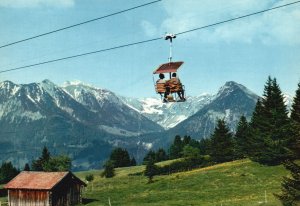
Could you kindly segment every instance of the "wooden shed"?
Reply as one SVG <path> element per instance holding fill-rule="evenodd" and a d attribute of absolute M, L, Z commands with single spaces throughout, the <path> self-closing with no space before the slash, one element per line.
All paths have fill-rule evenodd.
<path fill-rule="evenodd" d="M 78 178 L 71 172 L 26 172 L 22 172 L 12 180 L 4 186 L 8 191 L 8 202 L 9 206 L 68 206 L 75 205 L 81 202 L 81 196 L 83 187 L 87 185 Z"/>

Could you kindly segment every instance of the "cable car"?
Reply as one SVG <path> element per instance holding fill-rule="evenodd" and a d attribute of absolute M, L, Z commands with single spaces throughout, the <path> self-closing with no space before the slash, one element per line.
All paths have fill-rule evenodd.
<path fill-rule="evenodd" d="M 179 79 L 177 75 L 177 71 L 184 62 L 183 61 L 173 62 L 172 61 L 172 42 L 173 38 L 176 38 L 176 35 L 172 34 L 166 34 L 165 39 L 166 40 L 170 40 L 170 53 L 169 62 L 167 63 L 161 64 L 158 68 L 154 70 L 153 75 L 155 74 L 159 74 L 159 79 L 154 83 L 155 87 L 156 93 L 160 94 L 161 97 L 164 103 L 171 102 L 183 102 L 186 100 L 185 95 L 185 90 L 184 86 Z M 169 80 L 165 79 L 165 74 L 169 74 Z M 154 80 L 154 75 L 153 77 L 153 82 Z"/>

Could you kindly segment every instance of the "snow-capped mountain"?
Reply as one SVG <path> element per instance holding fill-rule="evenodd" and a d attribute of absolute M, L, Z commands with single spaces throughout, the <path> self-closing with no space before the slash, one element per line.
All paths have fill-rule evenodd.
<path fill-rule="evenodd" d="M 30 162 L 32 157 L 35 157 L 39 151 L 35 150 L 45 145 L 49 148 L 51 152 L 69 154 L 75 161 L 77 167 L 85 166 L 86 168 L 93 167 L 108 156 L 112 147 L 116 145 L 129 146 L 136 143 L 135 138 L 141 134 L 155 132 L 163 130 L 160 126 L 143 116 L 139 113 L 126 105 L 115 95 L 111 92 L 81 85 L 69 85 L 62 88 L 47 80 L 38 83 L 24 84 L 15 84 L 9 81 L 0 83 L 0 123 L 1 127 L 0 138 L 0 145 L 4 147 L 1 151 L 5 153 L 11 151 L 6 155 L 1 155 L 1 160 L 8 159 L 17 160 L 20 165 Z M 15 154 L 10 152 L 13 150 L 26 151 Z"/>
<path fill-rule="evenodd" d="M 177 134 L 184 135 L 191 135 L 192 137 L 197 139 L 209 137 L 214 130 L 217 119 L 224 118 L 231 130 L 235 129 L 237 123 L 242 115 L 245 115 L 249 120 L 255 107 L 257 100 L 259 97 L 255 94 L 242 85 L 232 81 L 230 82 L 226 82 L 224 86 L 220 88 L 218 92 L 211 102 L 207 104 L 197 112 L 189 118 L 183 121 L 173 128 L 169 130 L 169 133 L 173 135 Z"/>
<path fill-rule="evenodd" d="M 188 118 L 194 114 L 206 105 L 212 101 L 213 96 L 205 93 L 195 97 L 187 97 L 187 100 L 185 102 L 173 103 L 172 102 L 167 104 L 162 102 L 160 98 L 149 98 L 141 99 L 127 98 L 123 97 L 122 100 L 132 107 L 141 112 L 145 116 L 157 123 L 166 129 L 169 129 L 175 126 L 179 123 Z"/>
<path fill-rule="evenodd" d="M 8 81 L 0 82 L 0 149 L 2 153 L 0 160 L 6 160 L 13 161 L 21 167 L 40 154 L 42 146 L 46 145 L 53 154 L 68 154 L 72 158 L 75 169 L 85 169 L 98 167 L 108 157 L 112 147 L 117 146 L 125 147 L 132 154 L 138 154 L 135 158 L 140 161 L 147 149 L 166 145 L 172 141 L 175 135 L 189 135 L 197 139 L 208 137 L 213 132 L 217 118 L 224 118 L 233 131 L 242 113 L 250 120 L 258 96 L 242 85 L 235 82 L 228 82 L 214 95 L 204 94 L 194 97 L 188 97 L 186 102 L 163 104 L 160 98 L 150 98 L 140 99 L 120 97 L 108 90 L 98 88 L 79 82 L 67 82 L 61 88 L 47 79 L 39 83 L 18 84 Z M 286 104 L 290 107 L 292 100 L 291 96 L 285 95 Z M 14 154 L 10 151 L 19 151 Z"/>
<path fill-rule="evenodd" d="M 102 122 L 98 126 L 107 132 L 123 136 L 135 136 L 141 133 L 154 132 L 160 131 L 163 129 L 152 121 L 146 118 L 137 111 L 131 107 L 127 105 L 117 96 L 113 92 L 106 90 L 97 88 L 83 83 L 78 82 L 72 83 L 73 82 L 68 82 L 64 84 L 63 89 L 69 94 L 77 101 L 96 114 L 102 118 Z"/>

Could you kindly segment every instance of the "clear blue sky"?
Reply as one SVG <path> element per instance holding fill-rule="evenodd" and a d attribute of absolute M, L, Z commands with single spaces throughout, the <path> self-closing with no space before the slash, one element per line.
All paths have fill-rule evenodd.
<path fill-rule="evenodd" d="M 300 80 L 300 3 L 288 7 L 207 29 L 178 36 L 174 41 L 174 50 L 173 61 L 181 60 L 185 62 L 179 74 L 186 87 L 187 95 L 198 95 L 205 92 L 214 93 L 227 81 L 235 81 L 244 85 L 258 94 L 262 94 L 264 85 L 269 75 L 277 78 L 283 92 L 293 95 Z M 125 13 L 87 24 L 64 31 L 0 49 L 0 70 L 4 70 L 54 59 L 107 48 L 163 36 L 165 32 L 176 33 L 290 2 L 295 0 L 229 0 L 164 0 L 157 3 Z M 160 64 L 168 61 L 169 45 L 167 41 L 161 40 L 148 43 L 78 58 L 43 65 L 23 70 L 0 74 L 0 81 L 10 80 L 16 83 L 24 83 L 39 82 L 46 78 L 61 86 L 65 81 L 80 80 L 98 87 L 108 89 L 118 94 L 133 97 L 149 97 L 156 96 L 153 86 L 152 71 Z M 146 3 L 153 0 L 0 0 L 0 46 L 5 44 L 50 31 Z"/>

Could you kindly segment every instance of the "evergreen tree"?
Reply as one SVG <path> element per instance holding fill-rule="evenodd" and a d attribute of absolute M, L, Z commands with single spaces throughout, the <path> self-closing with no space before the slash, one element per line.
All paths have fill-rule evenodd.
<path fill-rule="evenodd" d="M 291 177 L 284 177 L 282 184 L 282 190 L 281 194 L 275 194 L 276 197 L 281 201 L 284 206 L 296 206 L 300 205 L 300 166 L 293 162 L 288 160 L 284 164 L 285 168 L 290 171 L 291 175 Z"/>
<path fill-rule="evenodd" d="M 291 145 L 290 148 L 294 151 L 295 157 L 296 158 L 300 158 L 300 83 L 298 84 L 298 88 L 296 91 L 295 98 L 294 96 L 292 107 L 291 116 L 293 131 L 294 132 L 293 134 L 294 140 Z"/>
<path fill-rule="evenodd" d="M 149 159 L 151 160 L 147 162 L 146 168 L 144 172 L 144 175 L 148 177 L 148 183 L 152 183 L 153 181 L 153 177 L 158 174 L 158 165 L 157 167 L 152 159 Z"/>
<path fill-rule="evenodd" d="M 245 158 L 249 153 L 249 125 L 245 116 L 243 115 L 242 115 L 238 123 L 235 136 L 234 135 L 235 141 L 235 154 L 236 158 Z"/>
<path fill-rule="evenodd" d="M 143 160 L 143 164 L 147 164 L 147 162 L 151 160 L 155 161 L 156 158 L 156 154 L 153 150 L 149 150 L 149 151 L 145 156 Z"/>
<path fill-rule="evenodd" d="M 155 154 L 155 162 L 159 162 L 164 161 L 168 159 L 167 155 L 164 149 L 161 148 L 159 149 L 158 150 Z"/>
<path fill-rule="evenodd" d="M 118 167 L 127 167 L 131 165 L 131 162 L 129 154 L 127 150 L 122 148 L 115 148 L 112 152 L 110 156 L 110 160 L 114 162 L 114 166 L 117 168 Z"/>
<path fill-rule="evenodd" d="M 64 171 L 70 171 L 71 169 L 72 163 L 71 165 L 71 160 L 68 156 L 64 155 L 52 156 L 51 155 L 46 146 L 44 146 L 42 152 L 41 156 L 36 160 L 33 160 L 32 165 L 31 164 L 32 171 L 45 171 L 49 172 Z"/>
<path fill-rule="evenodd" d="M 49 161 L 50 157 L 50 152 L 49 152 L 47 147 L 45 145 L 42 152 L 42 156 L 41 157 L 42 161 L 46 162 Z"/>
<path fill-rule="evenodd" d="M 102 174 L 100 175 L 105 177 L 107 178 L 111 178 L 115 176 L 115 171 L 114 167 L 115 169 L 114 162 L 112 160 L 108 160 L 104 165 L 104 170 Z"/>
<path fill-rule="evenodd" d="M 131 160 L 130 163 L 131 161 L 130 166 L 136 166 L 137 165 L 136 161 L 134 157 L 133 156 Z"/>
<path fill-rule="evenodd" d="M 273 79 L 269 77 L 265 86 L 264 90 L 263 99 L 258 101 L 250 123 L 251 129 L 251 139 L 250 143 L 252 148 L 250 152 L 250 158 L 253 160 L 263 164 L 274 165 L 279 164 L 291 156 L 291 153 L 288 147 L 291 141 L 291 137 L 292 131 L 290 127 L 290 122 L 288 118 L 286 106 L 285 107 L 283 96 L 275 78 Z"/>
<path fill-rule="evenodd" d="M 282 182 L 282 190 L 281 194 L 275 194 L 276 197 L 281 201 L 284 206 L 295 206 L 300 205 L 300 165 L 296 163 L 291 160 L 287 160 L 284 164 L 285 168 L 290 172 L 290 177 L 284 177 L 283 181 Z M 291 143 L 289 148 L 292 150 L 295 158 L 299 158 L 300 156 L 300 84 L 299 82 L 298 87 L 292 106 L 291 119 L 292 120 L 291 127 L 293 132 L 291 136 L 293 137 L 293 141 Z"/>
<path fill-rule="evenodd" d="M 291 115 L 291 119 L 295 122 L 298 122 L 296 123 L 300 124 L 300 83 L 298 83 L 298 89 L 296 90 L 296 94 L 293 100 Z"/>
<path fill-rule="evenodd" d="M 184 145 L 182 139 L 181 141 L 181 137 L 178 135 L 176 135 L 173 143 L 170 148 L 170 159 L 174 159 L 182 157 L 182 150 Z"/>
<path fill-rule="evenodd" d="M 89 174 L 85 176 L 85 180 L 88 182 L 92 182 L 94 179 L 94 175 L 93 174 Z"/>
<path fill-rule="evenodd" d="M 217 122 L 217 126 L 211 138 L 211 142 L 210 155 L 213 161 L 216 162 L 226 162 L 230 161 L 234 159 L 234 144 L 232 135 L 227 126 L 224 120 L 219 119 Z"/>
<path fill-rule="evenodd" d="M 191 140 L 192 140 L 190 136 L 184 136 L 183 141 L 182 142 L 183 146 L 190 144 Z"/>
<path fill-rule="evenodd" d="M 30 167 L 28 163 L 26 163 L 24 167 L 23 171 L 30 171 Z"/>
<path fill-rule="evenodd" d="M 11 162 L 3 162 L 0 168 L 0 184 L 4 184 L 8 182 L 16 176 L 18 175 L 19 171 L 13 166 Z"/>
<path fill-rule="evenodd" d="M 44 171 L 44 165 L 47 164 L 51 156 L 49 151 L 48 150 L 46 146 L 43 147 L 41 158 L 40 156 L 36 161 L 35 159 L 32 163 L 32 166 L 31 167 L 33 171 Z"/>
<path fill-rule="evenodd" d="M 204 138 L 200 140 L 199 144 L 200 154 L 202 155 L 206 155 L 210 154 L 210 150 L 211 140 L 210 138 Z"/>

